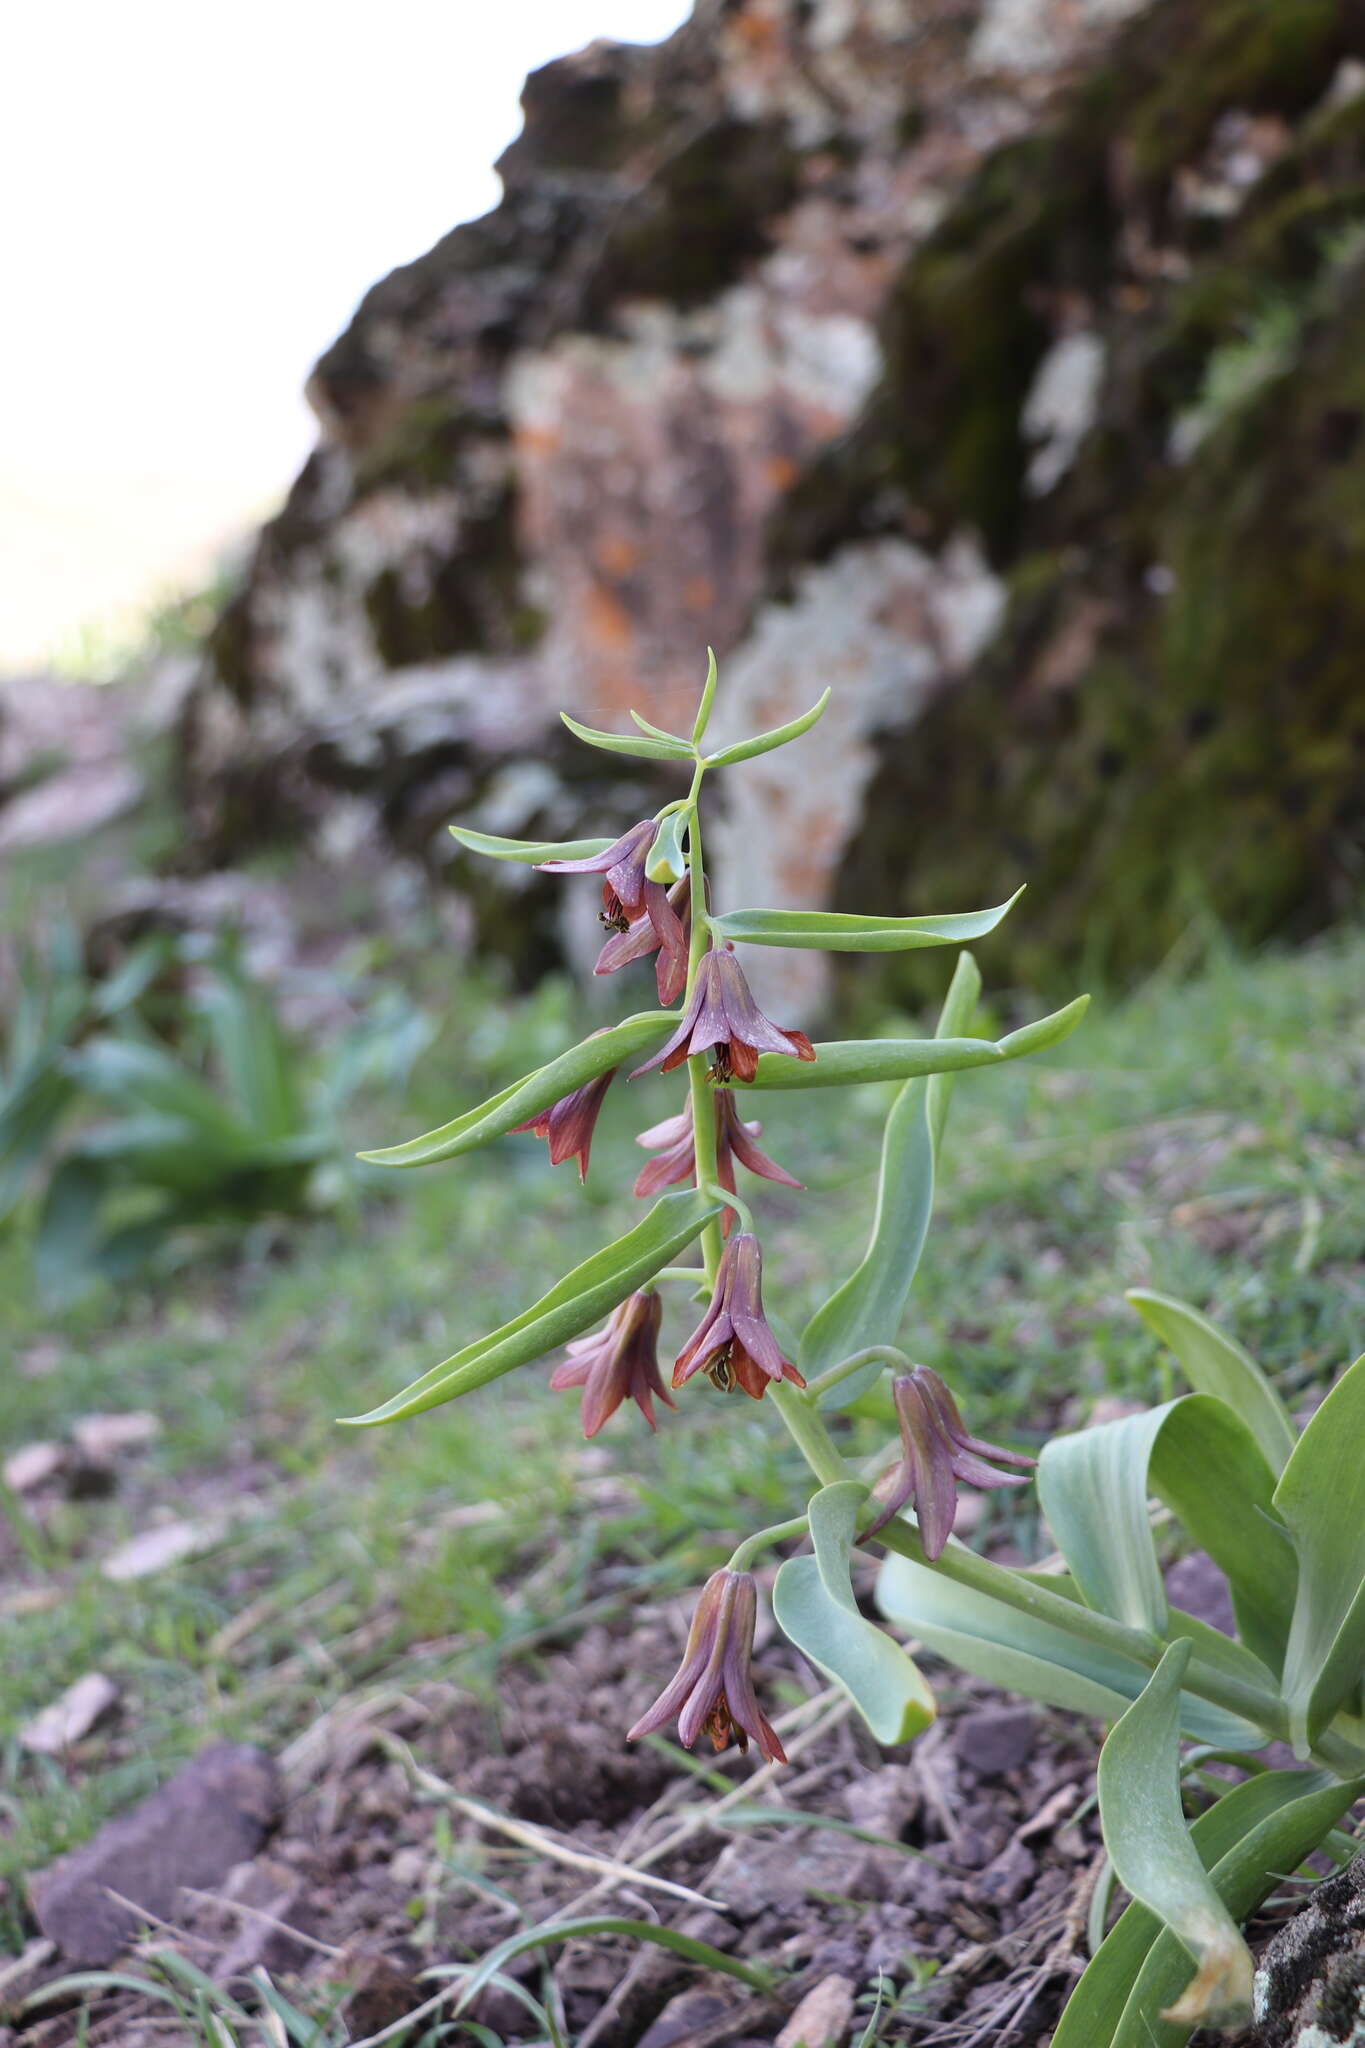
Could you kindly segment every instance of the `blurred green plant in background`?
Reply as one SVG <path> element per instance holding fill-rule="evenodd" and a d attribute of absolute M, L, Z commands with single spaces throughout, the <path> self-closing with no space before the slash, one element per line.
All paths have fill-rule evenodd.
<path fill-rule="evenodd" d="M 75 926 L 59 922 L 44 947 L 31 940 L 20 949 L 19 988 L 0 1057 L 0 1224 L 28 1197 L 38 1204 L 33 1258 L 40 1295 L 52 1306 L 78 1299 L 100 1278 L 120 1281 L 169 1255 L 184 1255 L 190 1239 L 211 1229 L 338 1206 L 349 1198 L 361 1173 L 342 1132 L 345 1107 L 366 1086 L 399 1088 L 432 1033 L 430 1023 L 404 993 L 392 988 L 369 998 L 353 1023 L 316 1054 L 284 1026 L 274 996 L 249 970 L 233 933 L 206 942 L 160 933 L 140 939 L 107 977 L 91 974 Z"/>

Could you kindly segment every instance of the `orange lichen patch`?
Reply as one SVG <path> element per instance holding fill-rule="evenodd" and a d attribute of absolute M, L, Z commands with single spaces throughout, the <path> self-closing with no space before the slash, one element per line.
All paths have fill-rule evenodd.
<path fill-rule="evenodd" d="M 747 10 L 731 23 L 731 29 L 736 38 L 747 45 L 751 51 L 771 49 L 778 43 L 778 21 L 770 14 Z"/>
<path fill-rule="evenodd" d="M 683 587 L 683 601 L 687 608 L 693 611 L 708 612 L 713 608 L 715 601 L 715 590 L 713 580 L 704 574 L 697 574 L 688 578 Z"/>
<path fill-rule="evenodd" d="M 770 489 L 776 493 L 780 493 L 790 488 L 800 473 L 800 465 L 792 456 L 780 454 L 768 457 L 765 466 L 765 479 Z"/>
<path fill-rule="evenodd" d="M 605 574 L 614 577 L 625 577 L 639 566 L 642 554 L 641 545 L 622 534 L 605 534 L 599 540 L 595 551 L 598 565 Z"/>
<path fill-rule="evenodd" d="M 526 457 L 548 458 L 558 453 L 562 444 L 562 435 L 557 426 L 521 423 L 517 428 L 514 438 L 515 448 L 519 455 Z"/>
<path fill-rule="evenodd" d="M 584 604 L 585 637 L 590 648 L 622 655 L 633 647 L 635 638 L 633 623 L 625 608 L 614 595 L 597 581 L 587 587 Z"/>

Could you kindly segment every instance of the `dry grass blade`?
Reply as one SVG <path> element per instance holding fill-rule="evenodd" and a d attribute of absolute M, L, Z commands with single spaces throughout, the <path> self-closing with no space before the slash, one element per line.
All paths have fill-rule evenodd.
<path fill-rule="evenodd" d="M 639 1866 L 626 1864 L 573 1848 L 549 1831 L 502 1814 L 457 1792 L 453 1786 L 419 1765 L 407 1744 L 383 1730 L 376 1730 L 376 1742 L 405 1767 L 412 1783 L 479 1825 L 493 1830 L 548 1858 L 574 1868 L 600 1873 L 597 1889 L 626 1883 L 655 1889 L 680 1900 L 712 1910 L 720 1910 L 719 1902 L 674 1881 L 650 1875 Z"/>

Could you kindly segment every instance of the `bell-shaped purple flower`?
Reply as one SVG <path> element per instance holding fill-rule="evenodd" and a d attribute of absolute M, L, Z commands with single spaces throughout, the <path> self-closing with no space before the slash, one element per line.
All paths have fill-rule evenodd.
<path fill-rule="evenodd" d="M 670 889 L 646 880 L 644 887 L 644 910 L 630 921 L 625 931 L 614 930 L 602 948 L 593 971 L 597 976 L 612 973 L 631 963 L 657 953 L 656 976 L 660 1005 L 670 1007 L 684 991 L 687 977 L 690 931 L 690 876 L 685 875 Z"/>
<path fill-rule="evenodd" d="M 739 1232 L 730 1240 L 722 1256 L 711 1299 L 701 1322 L 678 1354 L 671 1380 L 675 1389 L 703 1370 L 723 1392 L 737 1386 L 756 1400 L 762 1397 L 769 1383 L 784 1380 L 801 1387 L 806 1383 L 794 1364 L 786 1359 L 764 1316 L 761 1291 L 762 1260 L 759 1242 L 751 1232 Z"/>
<path fill-rule="evenodd" d="M 872 1535 L 909 1504 L 914 1508 L 926 1557 L 934 1561 L 944 1552 L 955 1519 L 958 1482 L 985 1489 L 1023 1485 L 1036 1461 L 1028 1455 L 989 1444 L 968 1434 L 956 1404 L 944 1381 L 931 1369 L 920 1367 L 892 1381 L 902 1446 L 901 1459 L 884 1474 L 872 1491 L 882 1510 L 864 1534 Z M 993 1468 L 1001 1463 L 1023 1469 L 1005 1474 Z"/>
<path fill-rule="evenodd" d="M 631 1079 L 657 1068 L 669 1072 L 688 1057 L 715 1048 L 713 1073 L 717 1082 L 753 1081 L 760 1052 L 768 1051 L 812 1061 L 817 1055 L 806 1033 L 779 1028 L 759 1010 L 733 951 L 728 948 L 708 951 L 700 965 L 693 993 L 674 1034 L 654 1057 L 633 1072 Z"/>
<path fill-rule="evenodd" d="M 690 1750 L 704 1731 L 719 1752 L 732 1738 L 745 1753 L 751 1738 L 767 1761 L 786 1763 L 786 1756 L 777 1734 L 760 1709 L 754 1690 L 751 1665 L 757 1602 L 755 1581 L 750 1574 L 725 1568 L 712 1575 L 699 1596 L 679 1671 L 657 1700 L 627 1733 L 630 1741 L 663 1727 L 677 1714 L 679 1741 Z"/>
<path fill-rule="evenodd" d="M 762 1134 L 761 1122 L 744 1122 L 730 1090 L 716 1090 L 715 1095 L 717 1179 L 728 1192 L 736 1192 L 735 1160 L 756 1175 L 798 1190 L 802 1185 L 762 1152 L 754 1141 Z M 659 1154 L 642 1168 L 633 1186 L 637 1197 L 649 1198 L 669 1186 L 696 1182 L 696 1169 L 692 1102 L 690 1096 L 681 1113 L 638 1135 L 636 1143 Z M 726 1210 L 724 1228 L 728 1237 L 735 1219 L 733 1210 Z"/>
<path fill-rule="evenodd" d="M 659 826 L 653 818 L 640 821 L 600 854 L 578 859 L 548 861 L 538 864 L 543 872 L 558 874 L 600 874 L 604 875 L 602 922 L 624 935 L 631 920 L 645 913 L 645 862 Z M 655 885 L 661 897 L 667 894 L 661 885 Z"/>
<path fill-rule="evenodd" d="M 582 1387 L 581 1420 L 585 1438 L 592 1438 L 626 1398 L 633 1399 L 651 1430 L 656 1429 L 653 1401 L 656 1396 L 672 1409 L 677 1407 L 661 1378 L 656 1351 L 663 1306 L 658 1293 L 651 1290 L 632 1293 L 612 1314 L 602 1332 L 568 1343 L 568 1357 L 556 1366 L 549 1383 L 553 1390 Z"/>
<path fill-rule="evenodd" d="M 616 1069 L 612 1067 L 524 1123 L 511 1127 L 514 1132 L 531 1132 L 548 1142 L 550 1163 L 556 1166 L 569 1157 L 577 1158 L 581 1184 L 585 1181 L 596 1122 Z"/>

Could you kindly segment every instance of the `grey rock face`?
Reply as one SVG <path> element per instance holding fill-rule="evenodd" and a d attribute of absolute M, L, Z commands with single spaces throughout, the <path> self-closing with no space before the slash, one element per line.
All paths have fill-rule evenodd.
<path fill-rule="evenodd" d="M 276 1823 L 281 1795 L 277 1769 L 267 1754 L 249 1746 L 219 1744 L 206 1749 L 138 1807 L 105 1825 L 92 1841 L 30 1880 L 31 1905 L 41 1929 L 73 1966 L 99 1967 L 110 1963 L 138 1931 L 137 1907 L 162 1919 L 174 1918 L 180 1886 L 212 1887 L 236 1865 L 254 1856 Z M 126 1906 L 109 1895 L 113 1891 L 131 1903 Z"/>
<path fill-rule="evenodd" d="M 1359 2048 L 1365 2041 L 1365 1858 L 1357 1858 L 1344 1872 L 1321 1883 L 1295 1918 L 1272 1939 L 1261 1957 L 1255 1980 L 1254 2011 L 1263 2048 Z"/>

